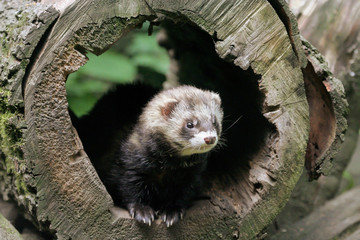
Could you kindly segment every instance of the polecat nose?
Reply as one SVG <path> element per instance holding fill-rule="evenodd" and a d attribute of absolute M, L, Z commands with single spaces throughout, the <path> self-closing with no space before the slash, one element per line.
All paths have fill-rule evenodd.
<path fill-rule="evenodd" d="M 214 144 L 215 143 L 216 137 L 205 137 L 204 140 L 206 144 L 211 145 L 209 144 Z"/>

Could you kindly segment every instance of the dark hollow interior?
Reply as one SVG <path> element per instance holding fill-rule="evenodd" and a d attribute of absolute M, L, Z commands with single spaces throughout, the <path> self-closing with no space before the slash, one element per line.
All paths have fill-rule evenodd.
<path fill-rule="evenodd" d="M 163 21 L 160 26 L 166 31 L 167 38 L 159 44 L 168 50 L 173 61 L 177 62 L 179 69 L 177 74 L 180 84 L 189 84 L 200 88 L 212 90 L 219 93 L 221 97 L 224 111 L 223 132 L 224 146 L 213 151 L 210 156 L 207 173 L 208 179 L 214 179 L 214 176 L 222 179 L 245 179 L 245 176 L 235 176 L 249 171 L 249 163 L 253 156 L 263 148 L 269 132 L 273 131 L 273 127 L 261 113 L 263 104 L 263 93 L 259 90 L 258 83 L 261 77 L 253 72 L 251 68 L 244 70 L 237 66 L 220 58 L 215 50 L 215 42 L 220 40 L 195 26 L 190 23 L 175 23 L 171 21 Z M 73 123 L 79 134 L 85 150 L 102 179 L 108 170 L 109 155 L 131 129 L 146 102 L 159 90 L 148 85 L 146 81 L 142 84 L 120 85 L 114 91 L 110 92 L 100 100 L 90 114 L 80 119 L 72 118 Z"/>

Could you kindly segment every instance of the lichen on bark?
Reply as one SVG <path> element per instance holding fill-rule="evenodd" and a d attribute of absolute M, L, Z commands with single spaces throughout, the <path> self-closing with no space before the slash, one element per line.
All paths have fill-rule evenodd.
<path fill-rule="evenodd" d="M 22 86 L 23 80 L 31 69 L 31 60 L 34 56 L 37 47 L 41 45 L 40 40 L 44 33 L 53 21 L 57 18 L 58 14 L 52 6 L 42 4 L 27 0 L 19 1 L 1 1 L 0 8 L 1 21 L 0 28 L 0 102 L 0 191 L 4 199 L 13 199 L 17 201 L 19 205 L 23 205 L 29 212 L 34 213 L 34 204 L 36 195 L 33 183 L 34 179 L 30 177 L 32 170 L 25 162 L 23 151 L 23 147 L 25 142 L 24 138 L 26 131 L 26 127 L 24 115 L 24 106 L 22 92 Z"/>

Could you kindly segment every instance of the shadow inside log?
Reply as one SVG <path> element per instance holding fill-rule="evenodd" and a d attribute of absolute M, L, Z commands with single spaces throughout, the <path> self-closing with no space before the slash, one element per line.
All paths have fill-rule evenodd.
<path fill-rule="evenodd" d="M 253 201 L 246 196 L 250 192 L 263 189 L 261 183 L 250 184 L 249 177 L 250 161 L 262 161 L 265 153 L 269 147 L 265 144 L 270 135 L 275 134 L 275 128 L 262 114 L 263 100 L 264 96 L 257 86 L 262 77 L 253 72 L 251 68 L 244 70 L 220 58 L 215 50 L 214 41 L 222 41 L 190 24 L 176 24 L 170 21 L 165 21 L 161 23 L 163 37 L 159 39 L 159 44 L 168 50 L 173 70 L 176 77 L 175 83 L 191 85 L 204 89 L 208 89 L 219 93 L 221 97 L 224 111 L 223 132 L 222 136 L 224 144 L 211 153 L 206 174 L 206 194 L 210 194 L 218 189 L 225 192 L 230 187 L 236 188 L 237 194 L 234 198 L 243 201 L 251 201 L 244 204 L 251 207 Z M 109 160 L 107 156 L 129 132 L 139 116 L 144 105 L 159 90 L 148 85 L 145 80 L 144 84 L 120 85 L 101 99 L 90 114 L 80 119 L 72 118 L 73 123 L 79 134 L 85 150 L 102 180 L 109 169 Z"/>

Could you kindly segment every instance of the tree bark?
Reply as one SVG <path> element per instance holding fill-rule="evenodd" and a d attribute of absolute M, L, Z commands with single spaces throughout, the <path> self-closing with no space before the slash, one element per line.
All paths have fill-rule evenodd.
<path fill-rule="evenodd" d="M 329 67 L 336 77 L 340 79 L 345 88 L 346 96 L 349 104 L 348 127 L 346 134 L 340 134 L 345 141 L 332 161 L 333 168 L 327 172 L 327 176 L 321 176 L 318 181 L 308 182 L 308 176 L 304 173 L 295 188 L 290 200 L 281 214 L 277 217 L 275 225 L 277 230 L 284 230 L 297 221 L 311 213 L 337 194 L 344 170 L 351 158 L 355 149 L 359 134 L 360 118 L 360 53 L 360 4 L 357 0 L 351 1 L 339 1 L 335 0 L 315 1 L 304 1 L 290 0 L 290 6 L 298 17 L 299 28 L 303 36 L 317 48 L 325 57 Z M 273 226 L 272 232 L 275 230 Z"/>
<path fill-rule="evenodd" d="M 75 1 L 34 3 L 29 1 L 26 7 L 14 0 L 4 3 L 0 35 L 4 42 L 1 54 L 1 144 L 2 180 L 1 191 L 4 197 L 14 199 L 26 208 L 40 228 L 52 232 L 60 239 L 188 239 L 252 239 L 261 236 L 261 232 L 273 219 L 284 205 L 302 172 L 307 146 L 318 146 L 308 150 L 307 162 L 312 177 L 317 177 L 328 164 L 339 144 L 344 125 L 345 104 L 341 84 L 331 77 L 317 76 L 320 72 L 329 75 L 322 65 L 312 61 L 313 52 L 309 51 L 308 60 L 302 48 L 295 20 L 283 1 L 191 1 L 187 2 L 159 1 Z M 166 44 L 175 66 L 173 70 L 179 83 L 189 83 L 219 91 L 223 99 L 225 112 L 236 118 L 240 115 L 244 116 L 237 126 L 229 130 L 227 147 L 212 157 L 207 175 L 207 187 L 204 191 L 208 198 L 197 201 L 188 211 L 183 221 L 168 230 L 158 219 L 151 227 L 138 224 L 123 210 L 115 207 L 82 145 L 80 138 L 70 119 L 66 97 L 65 84 L 67 75 L 76 70 L 88 60 L 85 55 L 88 51 L 99 55 L 125 34 L 142 24 L 145 20 L 161 23 L 166 32 L 166 39 L 162 43 Z M 328 131 L 325 135 L 318 129 L 323 124 Z M 321 117 L 327 117 L 328 121 L 322 122 Z M 317 115 L 310 114 L 320 108 Z"/>

